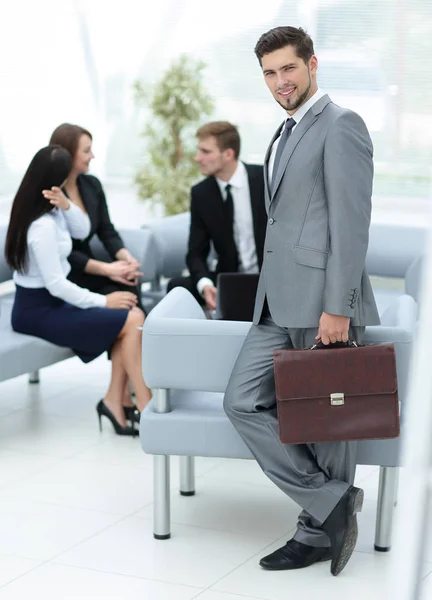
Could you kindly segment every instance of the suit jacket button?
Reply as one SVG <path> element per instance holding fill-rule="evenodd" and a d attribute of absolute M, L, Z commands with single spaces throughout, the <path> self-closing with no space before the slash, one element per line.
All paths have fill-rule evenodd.
<path fill-rule="evenodd" d="M 274 219 L 272 218 L 269 219 L 269 223 L 271 226 L 274 222 Z"/>

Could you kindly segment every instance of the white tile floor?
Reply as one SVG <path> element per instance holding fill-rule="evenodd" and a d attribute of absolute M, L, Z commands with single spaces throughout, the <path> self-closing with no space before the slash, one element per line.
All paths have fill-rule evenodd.
<path fill-rule="evenodd" d="M 356 550 L 348 566 L 338 578 L 330 576 L 328 563 L 293 572 L 266 573 L 257 566 L 259 558 L 284 544 L 294 527 L 299 509 L 266 479 L 254 462 L 216 459 L 197 459 L 197 495 L 191 498 L 180 497 L 174 484 L 172 508 L 172 540 L 158 542 L 152 538 L 152 459 L 142 453 L 138 439 L 117 438 L 106 422 L 102 435 L 98 430 L 95 406 L 103 394 L 109 372 L 109 363 L 102 358 L 87 366 L 74 359 L 41 371 L 41 384 L 31 387 L 24 376 L 0 384 L 0 594 L 2 600 L 42 596 L 45 600 L 106 598 L 152 600 L 272 600 L 351 599 L 385 600 L 389 598 L 386 577 L 392 555 L 374 553 L 373 546 L 377 477 L 377 468 L 358 468 L 357 482 L 365 489 L 366 501 L 359 520 L 360 534 Z M 423 566 L 423 600 L 432 599 L 432 550 Z M 178 476 L 177 462 L 173 459 L 173 482 Z"/>

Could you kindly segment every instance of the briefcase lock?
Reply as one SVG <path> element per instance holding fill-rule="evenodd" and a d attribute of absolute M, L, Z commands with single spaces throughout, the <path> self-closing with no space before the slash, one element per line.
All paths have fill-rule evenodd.
<path fill-rule="evenodd" d="M 331 393 L 330 396 L 331 405 L 333 406 L 337 406 L 344 405 L 344 393 Z"/>

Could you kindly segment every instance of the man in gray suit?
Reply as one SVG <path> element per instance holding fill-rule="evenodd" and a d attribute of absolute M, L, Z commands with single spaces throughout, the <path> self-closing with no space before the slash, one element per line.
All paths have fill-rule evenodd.
<path fill-rule="evenodd" d="M 264 168 L 266 206 L 268 217 L 263 263 L 258 287 L 253 324 L 234 368 L 225 397 L 225 411 L 268 477 L 303 508 L 294 537 L 283 547 L 259 561 L 263 568 L 272 570 L 301 568 L 325 560 L 331 560 L 331 574 L 336 575 L 342 571 L 353 552 L 357 538 L 357 513 L 362 508 L 363 490 L 353 486 L 356 463 L 356 442 L 284 445 L 279 441 L 278 434 L 273 365 L 273 351 L 278 348 L 301 348 L 311 346 L 319 339 L 324 344 L 347 341 L 350 335 L 360 341 L 365 325 L 380 324 L 370 283 L 364 267 L 370 223 L 373 171 L 372 144 L 364 122 L 357 114 L 336 105 L 317 86 L 318 63 L 311 38 L 300 28 L 278 27 L 262 35 L 255 48 L 266 83 L 275 99 L 287 113 L 287 118 L 274 135 L 267 152 Z"/>

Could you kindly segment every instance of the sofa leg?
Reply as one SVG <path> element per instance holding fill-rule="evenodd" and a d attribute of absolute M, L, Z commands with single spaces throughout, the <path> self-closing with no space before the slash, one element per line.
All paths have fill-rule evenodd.
<path fill-rule="evenodd" d="M 154 538 L 160 540 L 169 539 L 171 535 L 170 530 L 170 455 L 153 455 L 153 462 L 154 492 Z"/>
<path fill-rule="evenodd" d="M 37 384 L 40 382 L 39 375 L 39 370 L 37 370 L 30 373 L 29 374 L 29 378 L 28 380 L 29 384 Z"/>
<path fill-rule="evenodd" d="M 375 536 L 375 542 L 374 546 L 376 551 L 385 552 L 390 551 L 391 539 L 391 534 L 398 475 L 398 467 L 380 467 L 376 525 Z"/>
<path fill-rule="evenodd" d="M 395 507 L 397 506 L 398 502 L 399 481 L 400 473 L 400 467 L 396 467 L 395 486 L 394 506 Z"/>
<path fill-rule="evenodd" d="M 192 456 L 180 456 L 180 494 L 183 496 L 191 496 L 195 495 L 195 458 Z"/>

